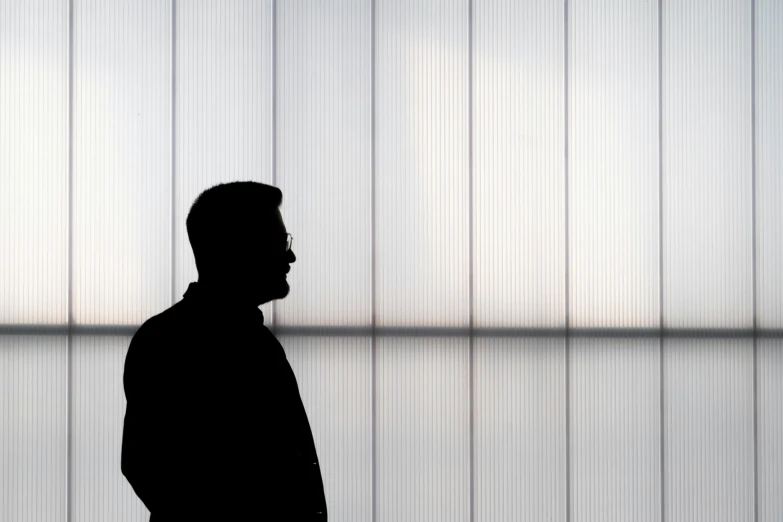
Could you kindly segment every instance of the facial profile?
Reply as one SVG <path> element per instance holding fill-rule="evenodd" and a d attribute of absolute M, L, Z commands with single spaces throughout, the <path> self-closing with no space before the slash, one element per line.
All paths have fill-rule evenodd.
<path fill-rule="evenodd" d="M 201 193 L 195 200 L 187 217 L 186 224 L 199 275 L 199 283 L 213 291 L 224 295 L 226 299 L 236 303 L 259 305 L 272 300 L 286 297 L 290 291 L 287 275 L 296 259 L 293 250 L 286 251 L 286 241 L 288 233 L 279 208 L 282 201 L 282 192 L 273 186 L 251 181 L 239 181 L 213 186 Z"/>
<path fill-rule="evenodd" d="M 292 249 L 286 252 L 286 238 L 288 233 L 279 209 L 251 221 L 243 232 L 240 238 L 234 237 L 231 246 L 225 246 L 222 267 L 215 272 L 224 275 L 223 283 L 239 292 L 244 294 L 258 306 L 271 300 L 284 298 L 291 292 L 287 276 L 297 258 Z"/>

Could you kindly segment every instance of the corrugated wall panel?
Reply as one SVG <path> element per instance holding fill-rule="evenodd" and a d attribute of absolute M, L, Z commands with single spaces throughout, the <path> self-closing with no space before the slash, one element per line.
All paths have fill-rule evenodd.
<path fill-rule="evenodd" d="M 756 160 L 757 278 L 757 303 L 758 325 L 764 328 L 783 328 L 783 248 L 781 237 L 781 225 L 783 221 L 783 124 L 783 32 L 783 3 L 778 0 L 755 0 L 756 10 L 756 64 L 755 68 Z"/>
<path fill-rule="evenodd" d="M 112 521 L 143 522 L 149 519 L 150 514 L 121 472 L 121 453 L 126 401 L 123 384 L 124 364 L 131 338 L 127 336 L 75 336 L 73 340 L 72 371 L 73 380 L 72 415 L 72 522 L 95 522 Z"/>
<path fill-rule="evenodd" d="M 477 338 L 474 342 L 474 454 L 475 522 L 508 522 L 526 520 L 566 521 L 566 453 L 565 343 L 563 338 Z"/>
<path fill-rule="evenodd" d="M 66 338 L 62 336 L 4 335 L 0 337 L 0 520 L 12 522 L 21 521 L 60 522 L 65 520 L 67 483 L 66 386 L 67 364 Z"/>
<path fill-rule="evenodd" d="M 76 323 L 119 324 L 138 324 L 167 307 L 170 300 L 170 246 L 171 180 L 171 3 L 154 0 L 134 2 L 91 0 L 74 0 L 74 26 L 73 265 L 73 316 Z"/>
<path fill-rule="evenodd" d="M 665 520 L 704 521 L 754 521 L 754 446 L 753 349 L 751 339 L 667 339 L 664 345 L 664 404 Z"/>
<path fill-rule="evenodd" d="M 377 340 L 377 512 L 379 521 L 469 522 L 470 518 L 470 489 L 469 354 L 467 338 L 397 338 L 389 337 Z"/>
<path fill-rule="evenodd" d="M 191 205 L 200 192 L 220 182 L 250 180 L 272 184 L 272 15 L 270 0 L 223 0 L 215 2 L 178 2 L 176 6 L 174 103 L 175 107 L 174 238 L 174 271 L 175 277 L 174 302 L 179 301 L 190 283 L 198 279 L 195 262 L 186 231 L 185 222 Z M 271 319 L 271 303 L 260 307 L 266 318 Z M 281 211 L 285 220 L 285 194 Z"/>
<path fill-rule="evenodd" d="M 642 521 L 657 522 L 661 520 L 661 471 L 660 340 L 656 338 L 633 339 L 629 338 L 582 338 L 571 341 L 570 392 L 571 503 L 571 520 L 575 522 L 604 521 Z"/>
<path fill-rule="evenodd" d="M 662 15 L 662 72 L 663 274 L 664 324 L 669 327 L 751 327 L 753 322 L 752 250 L 751 15 L 750 2 L 718 0 L 711 2 L 667 2 Z"/>
<path fill-rule="evenodd" d="M 276 324 L 337 325 L 367 325 L 371 323 L 372 269 L 371 163 L 372 159 L 371 104 L 371 2 L 367 0 L 331 0 L 321 2 L 301 1 L 279 2 L 277 9 L 277 184 L 286 196 L 284 219 L 288 230 L 293 236 L 297 260 L 288 276 L 291 291 L 287 299 L 277 303 Z"/>
<path fill-rule="evenodd" d="M 766 339 L 758 341 L 757 353 L 758 419 L 758 496 L 759 507 L 758 522 L 772 522 L 783 520 L 783 498 L 780 494 L 783 489 L 783 440 L 783 379 L 783 339 Z"/>
<path fill-rule="evenodd" d="M 564 325 L 565 279 L 564 102 L 564 41 L 563 4 L 559 2 L 503 0 L 490 2 L 474 1 L 473 9 L 473 116 L 474 262 L 475 325 L 487 327 L 555 327 Z"/>
<path fill-rule="evenodd" d="M 569 4 L 568 24 L 569 108 L 569 285 L 570 325 L 580 327 L 657 327 L 660 321 L 659 235 L 658 86 L 658 5 L 657 1 L 629 2 L 622 0 L 591 0 Z"/>
<path fill-rule="evenodd" d="M 469 234 L 468 23 L 467 1 L 429 0 L 376 0 L 376 218 L 377 312 L 379 325 L 467 326 L 469 319 Z"/>
<path fill-rule="evenodd" d="M 279 336 L 289 362 L 296 376 L 315 442 L 325 490 L 329 520 L 352 522 L 372 521 L 372 362 L 371 339 L 366 337 L 354 338 L 334 338 Z"/>
<path fill-rule="evenodd" d="M 0 268 L 0 324 L 62 324 L 67 322 L 68 256 L 68 161 L 69 46 L 68 3 L 57 0 L 34 0 L 23 2 L 3 0 L 0 4 Z"/>
<path fill-rule="evenodd" d="M 229 0 L 132 3 L 0 0 L 0 324 L 25 331 L 66 322 L 70 297 L 77 323 L 134 325 L 168 305 L 173 287 L 176 301 L 196 276 L 184 220 L 197 193 L 221 180 L 252 179 L 283 187 L 285 219 L 301 247 L 302 278 L 277 308 L 289 325 L 359 326 L 370 322 L 372 265 L 375 261 L 379 326 L 468 326 L 472 304 L 476 326 L 562 327 L 565 320 L 565 271 L 569 270 L 571 327 L 656 327 L 661 284 L 666 327 L 746 328 L 753 325 L 755 268 L 758 326 L 783 328 L 780 229 L 781 71 L 783 9 L 773 0 L 656 3 L 508 1 L 340 0 L 309 2 Z M 758 433 L 754 433 L 753 340 L 665 338 L 662 406 L 656 339 L 572 338 L 567 360 L 562 338 L 475 339 L 472 464 L 469 336 L 394 338 L 379 336 L 374 387 L 371 338 L 284 338 L 316 436 L 331 517 L 336 520 L 470 520 L 472 506 L 476 520 L 571 519 L 753 520 L 756 492 L 759 521 L 777 520 L 783 508 L 775 493 L 781 480 L 780 339 L 758 339 Z M 67 338 L 4 334 L 0 338 L 0 520 L 64 520 L 70 508 L 74 520 L 145 519 L 145 510 L 119 472 L 123 404 L 121 372 L 129 337 L 73 337 L 72 423 L 68 417 Z M 657 86 L 660 79 L 663 194 L 657 194 Z M 73 198 L 70 193 L 69 128 L 73 133 Z M 70 424 L 73 468 L 66 470 Z M 566 151 L 570 207 L 565 210 Z M 658 230 L 657 201 L 663 202 L 662 230 Z M 662 434 L 655 404 L 664 412 Z M 658 26 L 662 54 L 658 79 Z"/>

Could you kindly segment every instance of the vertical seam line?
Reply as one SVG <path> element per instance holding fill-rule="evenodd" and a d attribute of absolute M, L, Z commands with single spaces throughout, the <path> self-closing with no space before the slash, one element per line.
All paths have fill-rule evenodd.
<path fill-rule="evenodd" d="M 756 221 L 757 213 L 756 190 L 756 47 L 756 0 L 751 0 L 751 134 L 752 214 L 752 296 L 753 318 L 753 423 L 754 445 L 754 521 L 759 522 L 759 485 L 758 462 L 758 336 L 757 297 L 757 232 Z"/>
<path fill-rule="evenodd" d="M 570 394 L 570 334 L 569 295 L 570 291 L 569 268 L 569 146 L 568 134 L 569 130 L 569 102 L 568 47 L 569 43 L 568 32 L 568 0 L 564 0 L 564 178 L 565 200 L 564 208 L 565 212 L 565 347 L 565 416 L 566 434 L 565 438 L 566 450 L 566 522 L 571 522 L 571 492 L 570 417 L 571 413 Z"/>
<path fill-rule="evenodd" d="M 659 0 L 658 8 L 658 130 L 659 148 L 658 152 L 659 182 L 659 327 L 660 331 L 659 344 L 659 413 L 660 431 L 659 435 L 660 443 L 660 468 L 661 522 L 666 521 L 665 486 L 665 386 L 664 361 L 664 288 L 663 223 L 663 169 L 662 88 L 662 26 L 663 0 Z"/>
<path fill-rule="evenodd" d="M 370 26 L 371 36 L 370 79 L 371 101 L 371 226 L 371 311 L 371 358 L 371 386 L 372 402 L 371 406 L 372 424 L 372 460 L 371 464 L 372 474 L 371 480 L 372 486 L 372 521 L 377 522 L 377 511 L 377 340 L 376 327 L 377 323 L 376 314 L 376 193 L 375 185 L 376 169 L 376 96 L 375 79 L 376 71 L 375 67 L 376 57 L 376 0 L 371 0 Z"/>
<path fill-rule="evenodd" d="M 277 160 L 276 154 L 277 140 L 277 113 L 276 109 L 277 101 L 277 10 L 277 4 L 276 0 L 271 0 L 271 7 L 271 84 L 271 137 L 272 141 L 271 146 L 271 165 L 272 185 L 277 187 L 277 178 L 276 174 Z M 276 332 L 276 304 L 273 299 L 271 303 L 272 319 L 272 332 Z"/>
<path fill-rule="evenodd" d="M 66 388 L 66 493 L 65 497 L 66 505 L 66 522 L 72 521 L 72 430 L 73 417 L 72 399 L 72 349 L 73 341 L 72 336 L 73 314 L 73 176 L 73 145 L 74 95 L 73 91 L 74 81 L 74 0 L 69 0 L 69 25 L 68 48 L 69 59 L 68 78 L 68 216 L 68 235 L 67 308 L 68 332 L 66 346 L 67 357 Z"/>
<path fill-rule="evenodd" d="M 175 180 L 176 158 L 176 0 L 171 0 L 171 111 L 170 115 L 171 121 L 171 131 L 170 144 L 171 164 L 170 168 L 171 210 L 170 222 L 171 226 L 170 235 L 170 271 L 171 297 L 170 295 L 171 306 L 175 301 L 175 215 Z"/>
<path fill-rule="evenodd" d="M 468 131 L 469 205 L 469 355 L 469 510 L 470 522 L 475 522 L 475 471 L 474 467 L 475 447 L 475 433 L 474 360 L 475 356 L 474 337 L 474 303 L 473 286 L 474 276 L 473 255 L 474 251 L 473 242 L 474 228 L 473 205 L 474 135 L 473 114 L 473 56 L 474 52 L 473 37 L 474 4 L 473 0 L 468 0 Z"/>

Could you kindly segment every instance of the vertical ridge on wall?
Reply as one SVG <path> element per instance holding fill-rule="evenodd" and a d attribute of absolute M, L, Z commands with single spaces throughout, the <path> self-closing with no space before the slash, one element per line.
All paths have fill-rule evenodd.
<path fill-rule="evenodd" d="M 271 138 L 270 150 L 271 166 L 271 185 L 278 186 L 277 174 L 278 136 L 277 110 L 278 108 L 278 90 L 277 86 L 278 80 L 278 69 L 277 65 L 278 45 L 278 15 L 277 0 L 270 0 L 271 4 L 271 48 L 270 52 L 271 66 L 271 97 L 270 111 L 271 117 L 271 130 L 270 134 Z M 268 306 L 271 313 L 270 321 L 273 334 L 277 323 L 276 306 L 276 302 L 272 301 Z"/>
<path fill-rule="evenodd" d="M 176 301 L 175 288 L 175 269 L 176 265 L 175 248 L 175 238 L 177 237 L 175 229 L 176 219 L 176 197 L 175 193 L 176 171 L 176 51 L 176 7 L 177 5 L 176 0 L 171 0 L 171 18 L 170 33 L 171 65 L 170 73 L 171 75 L 171 107 L 170 126 L 171 130 L 170 143 L 170 156 L 171 160 L 170 171 L 170 272 L 170 295 L 169 306 L 173 305 Z"/>
<path fill-rule="evenodd" d="M 567 521 L 640 519 L 658 522 L 661 515 L 660 374 L 655 362 L 659 346 L 657 339 L 580 338 L 571 334 L 571 327 L 653 328 L 659 326 L 658 205 L 658 148 L 655 141 L 659 99 L 657 89 L 657 2 L 633 3 L 609 0 L 567 3 L 567 153 L 567 323 L 568 509 Z M 619 403 L 614 394 L 624 397 Z"/>
<path fill-rule="evenodd" d="M 297 258 L 287 278 L 291 290 L 286 298 L 275 302 L 275 325 L 346 326 L 367 326 L 371 321 L 371 266 L 367 261 L 371 253 L 371 105 L 370 5 L 367 0 L 331 0 L 315 3 L 295 0 L 283 2 L 277 7 L 276 126 L 276 183 L 284 195 L 281 211 L 287 229 L 294 237 L 293 249 Z"/>
<path fill-rule="evenodd" d="M 754 84 L 755 203 L 756 235 L 756 324 L 758 328 L 782 328 L 783 321 L 783 244 L 780 240 L 781 230 L 781 203 L 783 197 L 783 126 L 783 69 L 780 65 L 783 55 L 783 3 L 775 0 L 755 0 L 753 16 Z M 756 493 L 758 521 L 763 522 L 783 519 L 783 497 L 779 494 L 783 485 L 783 447 L 780 443 L 783 431 L 783 412 L 780 401 L 783 379 L 783 342 L 779 339 L 756 339 L 757 397 L 757 489 Z"/>
<path fill-rule="evenodd" d="M 757 261 L 757 297 L 758 301 L 757 318 L 759 328 L 783 329 L 783 243 L 780 239 L 782 218 L 780 203 L 783 199 L 783 102 L 783 69 L 780 65 L 783 60 L 783 40 L 780 29 L 783 25 L 783 3 L 776 0 L 755 0 L 757 24 L 756 29 L 756 69 L 754 90 L 756 107 L 756 171 Z"/>
<path fill-rule="evenodd" d="M 477 521 L 536 520 L 565 520 L 567 505 L 566 445 L 565 342 L 563 337 L 475 337 L 475 345 L 475 512 Z"/>
<path fill-rule="evenodd" d="M 756 56 L 756 15 L 755 0 L 751 0 L 751 29 L 750 33 L 751 47 L 751 87 L 750 91 L 751 99 L 751 197 L 752 201 L 751 205 L 752 213 L 751 221 L 752 233 L 752 249 L 751 258 L 752 280 L 753 366 L 753 429 L 754 445 L 753 464 L 754 522 L 758 522 L 759 518 L 758 450 L 758 330 L 757 303 L 757 227 L 756 218 L 757 214 L 756 193 Z"/>
<path fill-rule="evenodd" d="M 101 522 L 111 520 L 146 521 L 151 515 L 124 476 L 121 469 L 121 452 L 126 401 L 122 384 L 125 360 L 132 336 L 86 336 L 74 335 L 73 352 L 73 427 L 72 520 L 82 522 Z"/>
<path fill-rule="evenodd" d="M 302 400 L 307 412 L 315 443 L 324 486 L 329 520 L 352 522 L 369 522 L 372 517 L 372 399 L 371 386 L 372 367 L 371 338 L 367 336 L 355 337 L 329 337 L 284 335 L 279 337 L 298 383 Z"/>
<path fill-rule="evenodd" d="M 657 51 L 658 80 L 657 84 L 658 94 L 658 213 L 658 268 L 659 272 L 658 289 L 659 314 L 658 325 L 662 333 L 665 327 L 664 318 L 664 287 L 663 282 L 664 278 L 663 203 L 663 127 L 662 123 L 663 103 L 662 79 L 663 75 L 662 16 L 664 0 L 658 0 Z M 666 497 L 665 478 L 666 474 L 665 431 L 665 390 L 664 359 L 665 353 L 664 334 L 659 337 L 659 386 L 660 426 L 659 430 L 660 450 L 660 506 L 661 522 L 666 522 Z"/>
<path fill-rule="evenodd" d="M 377 79 L 376 178 L 379 197 L 377 202 L 378 224 L 378 320 L 381 325 L 419 326 L 467 326 L 469 321 L 468 282 L 468 201 L 467 52 L 467 2 L 409 0 L 404 2 L 382 1 L 377 2 Z"/>
<path fill-rule="evenodd" d="M 753 396 L 752 339 L 678 339 L 666 338 L 666 431 L 667 465 L 665 481 L 667 503 L 665 520 L 687 519 L 722 522 L 753 519 Z"/>
<path fill-rule="evenodd" d="M 372 223 L 371 236 L 371 311 L 371 322 L 372 376 L 371 385 L 372 400 L 371 404 L 372 420 L 372 522 L 378 522 L 378 500 L 377 435 L 377 358 L 377 347 L 378 341 L 376 333 L 377 317 L 377 297 L 376 240 L 377 231 L 376 220 L 376 126 L 376 4 L 377 0 L 370 0 L 371 4 L 371 139 L 371 219 Z"/>
<path fill-rule="evenodd" d="M 272 134 L 269 101 L 272 87 L 270 35 L 272 22 L 271 1 L 227 0 L 220 3 L 218 10 L 211 2 L 178 2 L 175 26 L 177 58 L 173 72 L 176 76 L 174 113 L 176 170 L 175 175 L 175 216 L 175 298 L 179 301 L 190 283 L 197 280 L 198 275 L 186 231 L 186 217 L 195 198 L 208 187 L 222 182 L 250 180 L 271 184 L 272 180 L 270 165 Z M 268 319 L 270 315 L 268 303 L 260 308 Z"/>
<path fill-rule="evenodd" d="M 765 522 L 783 519 L 783 498 L 780 494 L 783 483 L 783 476 L 780 472 L 783 467 L 783 446 L 780 442 L 783 431 L 783 410 L 779 399 L 783 394 L 783 339 L 758 339 L 757 379 L 758 395 L 758 416 L 757 439 L 758 454 L 757 483 L 758 521 Z"/>
<path fill-rule="evenodd" d="M 564 275 L 565 270 L 564 127 L 564 2 L 503 0 L 492 2 L 475 2 L 473 27 L 474 71 L 473 99 L 473 220 L 474 226 L 473 273 L 474 326 L 507 328 L 524 327 L 564 327 L 565 297 Z"/>
<path fill-rule="evenodd" d="M 0 284 L 3 300 L 0 310 L 0 324 L 21 324 L 62 325 L 68 322 L 68 200 L 69 62 L 68 3 L 57 0 L 33 0 L 23 3 L 4 0 L 0 2 L 0 268 Z"/>
<path fill-rule="evenodd" d="M 73 204 L 74 127 L 74 28 L 75 24 L 74 7 L 74 0 L 69 0 L 68 21 L 68 164 L 68 238 L 67 253 L 68 257 L 67 274 L 67 336 L 66 340 L 67 358 L 66 393 L 66 487 L 65 504 L 66 522 L 71 522 L 73 513 L 72 498 L 73 494 L 72 490 L 73 464 L 72 454 L 73 442 L 72 438 L 73 430 L 73 372 L 72 368 L 73 352 L 73 335 L 72 328 L 74 323 L 73 304 Z"/>
<path fill-rule="evenodd" d="M 0 464 L 0 521 L 24 521 L 59 522 L 65 518 L 68 511 L 68 412 L 63 400 L 63 392 L 67 387 L 68 348 L 66 336 L 30 335 L 1 335 L 0 340 Z"/>
<path fill-rule="evenodd" d="M 750 31 L 750 2 L 719 0 L 709 3 L 671 3 L 663 13 L 663 95 L 668 102 L 663 106 L 664 188 L 664 259 L 665 267 L 664 294 L 667 326 L 706 328 L 716 327 L 747 328 L 752 326 L 751 158 Z"/>
<path fill-rule="evenodd" d="M 0 330 L 0 431 L 0 520 L 145 520 L 149 514 L 121 474 L 122 369 L 133 328 L 177 301 L 197 276 L 184 220 L 196 195 L 215 183 L 246 179 L 277 185 L 285 192 L 281 212 L 295 240 L 289 299 L 263 305 L 267 325 L 292 327 L 282 341 L 299 384 L 319 454 L 330 518 L 351 521 L 441 520 L 712 521 L 783 519 L 783 411 L 778 400 L 783 390 L 783 244 L 780 239 L 783 149 L 783 4 L 777 0 L 715 0 L 709 3 L 540 0 L 226 0 L 198 1 L 0 0 Z M 329 328 L 324 338 L 309 329 Z"/>
<path fill-rule="evenodd" d="M 570 239 L 569 213 L 571 204 L 569 188 L 570 166 L 570 158 L 569 121 L 571 106 L 569 95 L 569 0 L 564 0 L 564 26 L 563 30 L 564 42 L 563 46 L 564 62 L 563 66 L 564 130 L 563 136 L 564 146 L 564 217 L 564 276 L 564 315 L 565 337 L 565 477 L 565 522 L 572 522 L 572 483 L 571 412 L 571 340 L 570 336 L 571 320 L 570 314 L 571 310 L 570 261 L 571 250 Z"/>
<path fill-rule="evenodd" d="M 379 518 L 391 520 L 425 520 L 435 522 L 467 522 L 469 518 L 469 484 L 468 391 L 468 340 L 463 338 L 401 338 L 385 337 L 378 340 L 378 420 Z"/>
<path fill-rule="evenodd" d="M 171 4 L 148 1 L 127 4 L 89 0 L 72 0 L 72 146 L 71 179 L 73 185 L 71 207 L 72 262 L 71 324 L 138 324 L 169 306 L 171 266 L 163 253 L 171 250 L 169 228 L 159 226 L 171 215 L 170 209 L 171 127 Z M 69 334 L 68 404 L 69 408 L 69 488 L 67 518 L 71 520 L 103 520 L 116 518 L 116 506 L 133 503 L 132 516 L 143 519 L 148 513 L 121 474 L 120 466 L 123 402 L 122 365 L 130 338 L 121 337 L 91 337 L 86 340 L 94 351 L 84 349 L 84 339 Z M 102 357 L 110 357 L 115 370 L 94 381 L 92 371 Z M 91 413 L 96 406 L 101 415 Z"/>
<path fill-rule="evenodd" d="M 171 52 L 170 47 L 171 5 L 153 0 L 141 0 L 130 5 L 116 0 L 74 0 L 73 65 L 73 181 L 72 228 L 73 322 L 77 324 L 137 325 L 170 306 L 169 260 L 165 254 L 170 250 L 168 228 L 160 226 L 170 217 Z"/>
<path fill-rule="evenodd" d="M 469 1 L 376 1 L 375 98 L 376 117 L 375 148 L 376 212 L 377 324 L 400 326 L 468 326 L 470 320 L 469 281 L 469 196 Z M 406 519 L 468 521 L 470 517 L 469 339 L 383 338 L 377 339 L 377 519 Z"/>
<path fill-rule="evenodd" d="M 475 471 L 474 467 L 475 443 L 475 435 L 474 412 L 475 408 L 474 393 L 474 367 L 475 353 L 474 322 L 474 220 L 473 194 L 474 188 L 473 182 L 474 160 L 473 89 L 474 85 L 473 70 L 474 47 L 473 42 L 474 12 L 474 0 L 468 0 L 468 133 L 468 189 L 469 193 L 468 208 L 469 216 L 468 220 L 469 240 L 468 246 L 469 278 L 468 290 L 469 296 L 469 408 L 469 522 L 475 522 Z"/>
<path fill-rule="evenodd" d="M 631 3 L 620 0 L 591 0 L 569 4 L 569 152 L 569 235 L 570 327 L 658 327 L 658 221 L 656 216 L 658 175 L 656 133 L 657 103 L 657 2 Z"/>
<path fill-rule="evenodd" d="M 294 237 L 293 249 L 297 258 L 287 278 L 291 291 L 285 299 L 275 301 L 275 326 L 362 327 L 372 323 L 372 272 L 368 258 L 372 256 L 372 103 L 371 4 L 366 0 L 330 0 L 317 3 L 294 0 L 278 3 L 275 9 L 275 170 L 275 183 L 285 195 L 281 212 L 287 229 Z M 372 449 L 372 403 L 367 411 L 356 412 L 364 426 L 355 426 L 354 401 L 337 393 L 329 415 L 322 415 L 324 397 L 311 395 L 305 403 L 325 479 L 325 491 L 330 519 L 363 522 L 372 518 L 372 485 L 372 459 L 345 454 L 336 439 L 355 440 L 355 450 Z M 290 363 L 309 368 L 299 381 L 303 394 L 315 389 L 333 395 L 329 383 L 337 372 L 344 376 L 341 386 L 355 386 L 357 375 L 343 373 L 342 365 L 350 363 L 341 354 L 351 354 L 352 359 L 371 362 L 371 338 L 347 352 L 333 343 L 337 340 L 316 337 L 290 338 L 296 361 Z M 357 388 L 366 399 L 371 397 L 371 389 Z M 368 364 L 366 377 L 371 377 L 372 369 Z M 352 346 L 356 339 L 344 341 Z"/>
<path fill-rule="evenodd" d="M 662 485 L 660 475 L 660 412 L 658 338 L 581 338 L 571 337 L 571 447 L 572 461 L 571 486 L 572 520 L 576 522 L 628 520 L 658 522 L 661 518 L 660 489 Z"/>

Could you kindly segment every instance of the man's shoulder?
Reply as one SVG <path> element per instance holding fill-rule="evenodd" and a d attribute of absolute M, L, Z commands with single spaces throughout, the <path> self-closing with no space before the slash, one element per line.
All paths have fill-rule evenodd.
<path fill-rule="evenodd" d="M 184 301 L 180 301 L 159 313 L 150 317 L 142 323 L 136 333 L 140 333 L 150 335 L 163 333 L 167 330 L 178 327 L 184 322 L 188 321 L 189 316 L 192 312 Z"/>
<path fill-rule="evenodd" d="M 126 360 L 126 368 L 130 360 L 132 365 L 137 364 L 144 365 L 153 360 L 160 360 L 161 355 L 165 357 L 166 347 L 170 347 L 173 339 L 181 340 L 183 330 L 182 325 L 187 323 L 186 317 L 188 310 L 182 305 L 183 301 L 179 301 L 165 310 L 150 317 L 142 323 L 133 335 L 131 339 Z"/>

